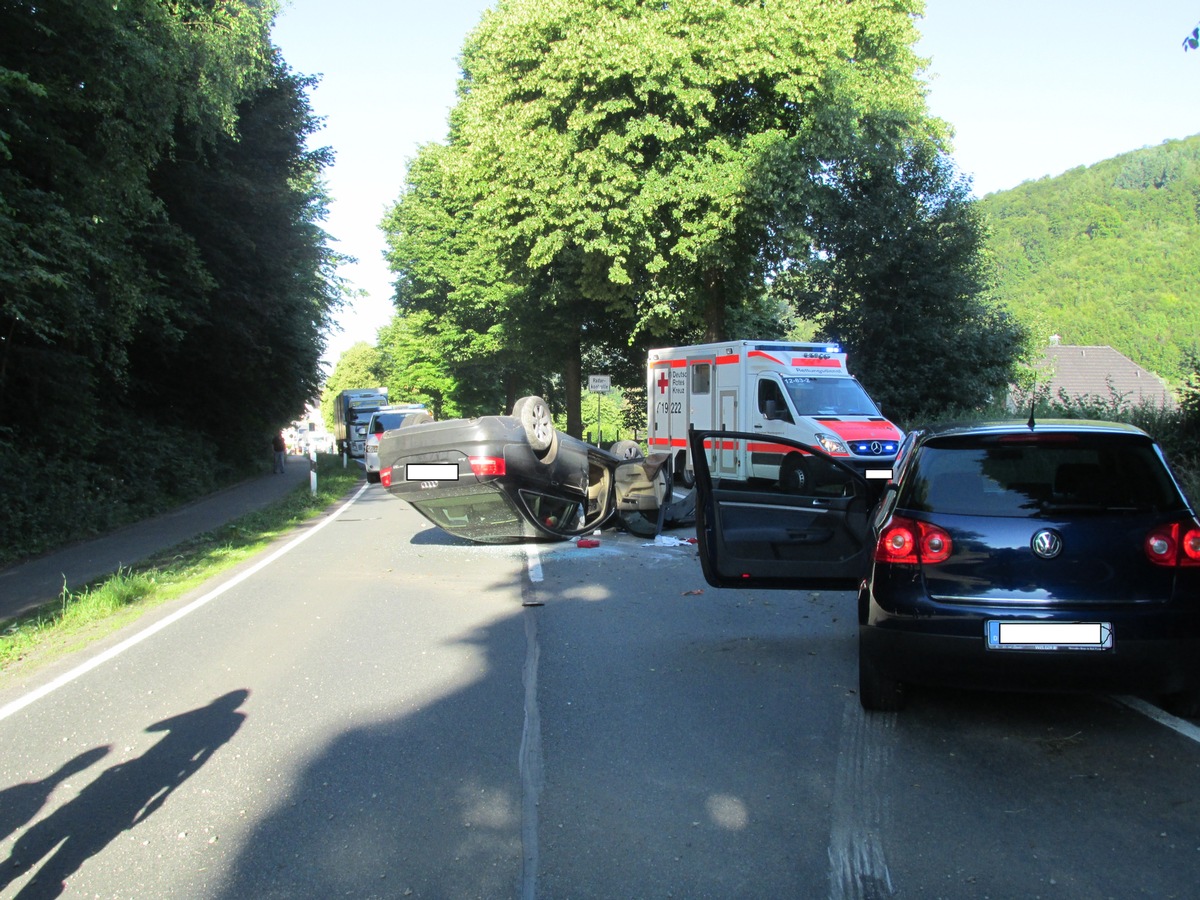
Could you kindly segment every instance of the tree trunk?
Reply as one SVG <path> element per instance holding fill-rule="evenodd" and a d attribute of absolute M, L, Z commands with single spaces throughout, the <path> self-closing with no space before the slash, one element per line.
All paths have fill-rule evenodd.
<path fill-rule="evenodd" d="M 582 438 L 581 395 L 582 391 L 581 360 L 581 344 L 578 339 L 568 343 L 566 359 L 564 361 L 564 385 L 567 416 L 567 434 L 577 438 Z"/>
<path fill-rule="evenodd" d="M 724 341 L 727 337 L 725 312 L 726 312 L 726 296 L 724 274 L 721 270 L 709 270 L 703 277 L 705 294 L 704 298 L 704 341 L 710 343 Z"/>
<path fill-rule="evenodd" d="M 515 374 L 509 373 L 505 379 L 505 405 L 503 413 L 511 412 L 518 398 L 518 384 Z"/>

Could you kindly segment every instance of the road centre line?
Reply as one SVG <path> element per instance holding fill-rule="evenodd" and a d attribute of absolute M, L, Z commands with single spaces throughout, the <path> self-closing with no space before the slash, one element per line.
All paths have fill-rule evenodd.
<path fill-rule="evenodd" d="M 540 552 L 536 544 L 528 544 L 525 546 L 527 561 L 527 568 L 531 582 L 538 583 L 543 581 L 543 572 L 540 557 Z"/>
<path fill-rule="evenodd" d="M 252 566 L 220 586 L 145 629 L 42 686 L 0 708 L 0 722 L 18 712 L 120 655 L 200 608 L 251 577 L 297 547 L 337 519 L 371 486 L 367 482 L 344 504 L 325 519 L 296 537 Z"/>

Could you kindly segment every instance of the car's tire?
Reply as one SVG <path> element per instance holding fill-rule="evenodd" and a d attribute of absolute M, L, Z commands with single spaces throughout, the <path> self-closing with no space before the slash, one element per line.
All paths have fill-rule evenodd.
<path fill-rule="evenodd" d="M 808 465 L 801 455 L 793 453 L 787 456 L 780 466 L 779 479 L 779 486 L 783 492 L 791 494 L 803 494 L 809 489 L 810 475 Z"/>
<path fill-rule="evenodd" d="M 624 460 L 634 460 L 644 458 L 644 455 L 639 444 L 635 441 L 629 440 L 622 440 L 614 443 L 611 447 L 609 452 L 618 458 Z"/>
<path fill-rule="evenodd" d="M 862 708 L 868 711 L 897 711 L 903 709 L 905 702 L 904 685 L 900 682 L 883 675 L 874 664 L 864 654 L 860 644 L 859 653 L 859 697 Z"/>
<path fill-rule="evenodd" d="M 426 412 L 418 412 L 408 414 L 402 419 L 399 427 L 402 428 L 423 424 L 434 421 L 433 416 Z"/>
<path fill-rule="evenodd" d="M 512 416 L 519 420 L 524 430 L 528 442 L 536 455 L 543 459 L 550 455 L 557 443 L 557 433 L 553 425 L 552 418 L 548 405 L 543 398 L 536 396 L 528 396 L 520 399 L 514 404 Z"/>
<path fill-rule="evenodd" d="M 368 483 L 379 483 L 381 479 L 380 473 L 376 472 L 366 472 L 366 479 Z"/>

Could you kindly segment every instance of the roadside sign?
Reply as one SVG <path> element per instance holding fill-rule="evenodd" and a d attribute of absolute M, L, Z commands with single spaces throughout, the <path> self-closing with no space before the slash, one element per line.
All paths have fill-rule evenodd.
<path fill-rule="evenodd" d="M 607 393 L 611 391 L 611 376 L 603 375 L 589 375 L 588 390 L 594 393 Z"/>

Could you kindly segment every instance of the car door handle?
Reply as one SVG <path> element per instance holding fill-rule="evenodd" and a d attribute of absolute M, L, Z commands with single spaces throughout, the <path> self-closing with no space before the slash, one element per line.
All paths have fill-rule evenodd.
<path fill-rule="evenodd" d="M 810 529 L 806 530 L 788 529 L 787 534 L 789 539 L 789 543 L 804 545 L 820 544 L 827 543 L 830 539 L 833 533 L 828 529 L 820 528 L 822 529 Z"/>

